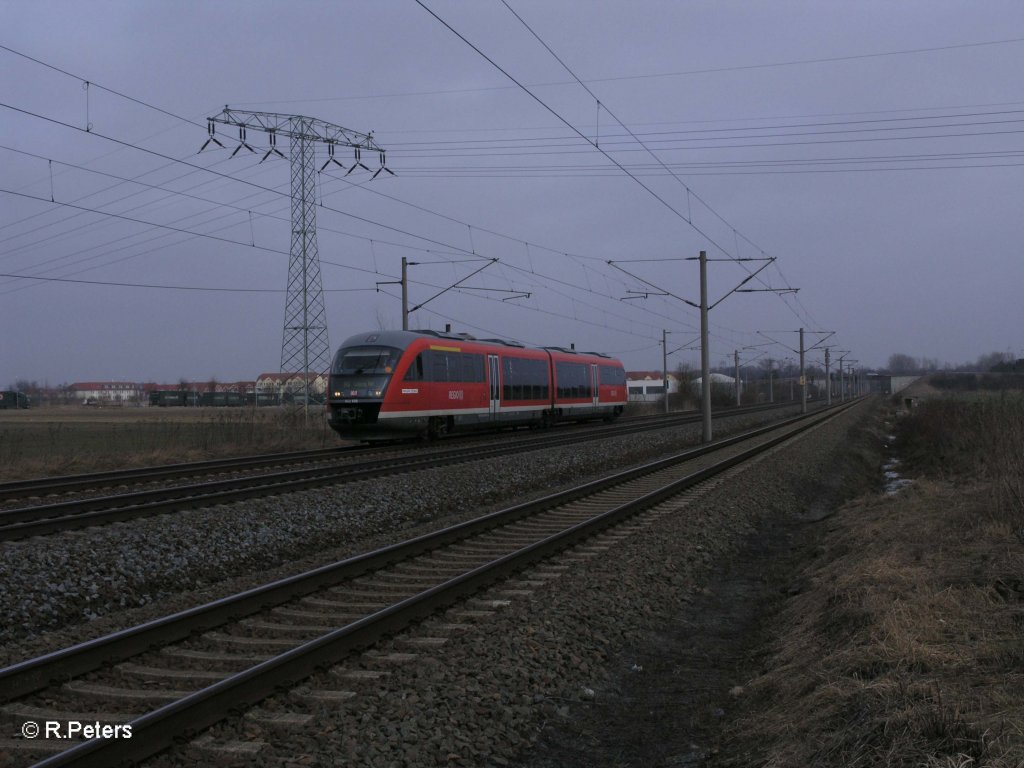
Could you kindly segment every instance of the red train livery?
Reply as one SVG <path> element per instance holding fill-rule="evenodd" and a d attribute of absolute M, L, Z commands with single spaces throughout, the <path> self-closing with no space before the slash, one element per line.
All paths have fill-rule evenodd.
<path fill-rule="evenodd" d="M 328 387 L 327 412 L 330 426 L 343 437 L 367 440 L 423 436 L 436 437 L 450 432 L 524 425 L 545 426 L 561 420 L 614 419 L 622 412 L 628 397 L 623 363 L 606 355 L 554 347 L 530 348 L 518 343 L 497 339 L 476 339 L 467 335 L 423 330 L 371 332 L 352 336 L 339 348 L 333 360 Z"/>

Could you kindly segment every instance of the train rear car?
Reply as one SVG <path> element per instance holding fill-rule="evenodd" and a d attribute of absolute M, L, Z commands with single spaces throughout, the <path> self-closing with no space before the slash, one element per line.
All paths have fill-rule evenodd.
<path fill-rule="evenodd" d="M 623 366 L 619 361 L 601 353 L 583 352 L 557 347 L 547 347 L 552 359 L 555 385 L 554 415 L 557 420 L 581 421 L 594 419 L 613 420 L 624 410 L 627 400 L 626 376 Z"/>

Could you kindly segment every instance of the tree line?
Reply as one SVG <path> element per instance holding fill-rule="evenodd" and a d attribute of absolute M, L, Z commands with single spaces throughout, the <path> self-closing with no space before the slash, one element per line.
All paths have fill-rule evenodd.
<path fill-rule="evenodd" d="M 923 357 L 919 358 L 903 353 L 894 354 L 889 357 L 887 366 L 884 372 L 894 375 L 917 375 L 938 372 L 1024 372 L 1024 359 L 1016 359 L 1012 352 L 992 352 L 979 356 L 976 361 L 956 364 L 946 362 L 941 364 L 938 359 Z"/>

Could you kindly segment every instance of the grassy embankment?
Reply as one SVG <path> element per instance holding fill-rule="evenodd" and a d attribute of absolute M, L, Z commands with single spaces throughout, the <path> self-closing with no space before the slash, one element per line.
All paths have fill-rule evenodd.
<path fill-rule="evenodd" d="M 738 719 L 726 730 L 718 764 L 773 766 L 915 766 L 952 768 L 1024 766 L 1024 396 L 1017 394 L 967 399 L 945 398 L 926 401 L 900 420 L 897 430 L 903 473 L 914 478 L 913 484 L 894 495 L 865 496 L 845 506 L 829 520 L 802 578 L 806 588 L 788 600 L 769 628 L 771 642 L 760 663 L 761 673 L 744 688 Z"/>
<path fill-rule="evenodd" d="M 301 412 L 275 408 L 202 409 L 198 408 L 87 408 L 70 406 L 0 412 L 0 481 L 215 458 L 336 446 L 342 443 L 327 426 L 320 408 L 312 409 L 306 426 Z"/>

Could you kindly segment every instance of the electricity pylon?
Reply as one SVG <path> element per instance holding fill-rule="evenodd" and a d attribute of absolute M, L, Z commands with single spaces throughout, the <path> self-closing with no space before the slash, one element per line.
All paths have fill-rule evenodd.
<path fill-rule="evenodd" d="M 275 144 L 279 135 L 290 139 L 289 157 L 291 172 L 291 221 L 292 231 L 281 356 L 281 372 L 301 379 L 301 392 L 292 392 L 296 402 L 308 410 L 311 392 L 310 377 L 326 373 L 330 364 L 330 351 L 316 234 L 315 165 L 315 146 L 317 142 L 327 144 L 328 158 L 319 171 L 332 164 L 345 168 L 334 156 L 335 146 L 354 148 L 354 164 L 347 169 L 346 176 L 357 168 L 370 171 L 361 159 L 362 150 L 379 152 L 380 166 L 373 177 L 384 171 L 394 175 L 385 165 L 384 151 L 375 143 L 371 134 L 364 134 L 310 117 L 232 109 L 226 106 L 221 114 L 208 118 L 209 138 L 200 151 L 212 142 L 222 146 L 215 136 L 215 123 L 237 126 L 239 130 L 239 144 L 232 156 L 244 148 L 256 152 L 246 141 L 246 129 L 256 129 L 269 134 L 269 147 L 260 162 L 274 155 L 285 158 Z"/>

